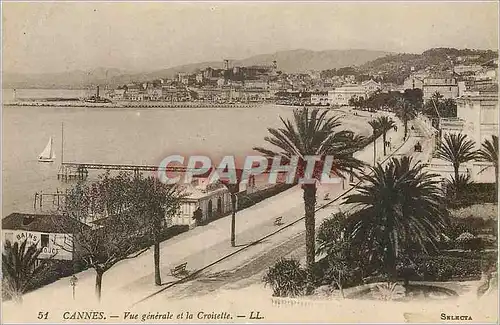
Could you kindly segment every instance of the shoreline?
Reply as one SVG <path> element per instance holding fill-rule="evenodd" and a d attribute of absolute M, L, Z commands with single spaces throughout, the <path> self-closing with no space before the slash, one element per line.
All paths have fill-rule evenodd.
<path fill-rule="evenodd" d="M 271 104 L 266 102 L 252 103 L 237 103 L 233 104 L 223 103 L 215 103 L 205 102 L 201 103 L 188 102 L 184 103 L 158 102 L 129 102 L 107 103 L 95 103 L 79 101 L 63 102 L 65 101 L 57 102 L 34 101 L 32 102 L 12 102 L 2 103 L 3 106 L 41 107 L 68 107 L 107 108 L 229 108 L 233 107 L 238 108 L 248 108 L 255 107 L 267 104 Z"/>
<path fill-rule="evenodd" d="M 233 103 L 194 102 L 178 102 L 174 103 L 170 102 L 125 102 L 103 103 L 96 103 L 80 101 L 21 101 L 19 102 L 8 102 L 2 103 L 2 106 L 38 107 L 59 107 L 82 108 L 102 108 L 121 109 L 154 108 L 198 108 L 202 109 L 219 108 L 250 108 L 268 105 L 274 105 L 280 107 L 299 108 L 305 106 L 301 105 L 279 104 L 272 102 Z M 342 111 L 343 108 L 320 105 L 306 105 L 306 107 Z"/>

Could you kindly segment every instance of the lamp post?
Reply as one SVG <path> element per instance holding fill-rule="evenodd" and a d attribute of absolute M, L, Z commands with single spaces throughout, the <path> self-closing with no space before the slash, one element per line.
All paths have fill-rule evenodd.
<path fill-rule="evenodd" d="M 78 279 L 75 275 L 71 275 L 73 276 L 70 279 L 70 284 L 72 287 L 72 295 L 74 301 L 75 298 L 75 288 L 78 281 Z"/>

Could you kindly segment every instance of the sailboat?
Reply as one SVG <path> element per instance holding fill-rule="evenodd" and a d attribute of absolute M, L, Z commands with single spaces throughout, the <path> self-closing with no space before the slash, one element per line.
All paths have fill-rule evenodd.
<path fill-rule="evenodd" d="M 51 136 L 44 150 L 39 154 L 38 161 L 41 162 L 54 162 L 55 156 L 55 154 L 53 150 L 53 139 Z"/>

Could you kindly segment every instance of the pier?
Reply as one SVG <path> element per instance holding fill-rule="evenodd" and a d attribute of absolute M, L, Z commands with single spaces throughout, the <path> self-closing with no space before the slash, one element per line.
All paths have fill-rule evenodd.
<path fill-rule="evenodd" d="M 160 171 L 184 173 L 191 170 L 183 166 L 171 166 L 161 167 L 157 165 L 139 165 L 117 164 L 89 163 L 63 162 L 60 168 L 57 176 L 59 180 L 67 181 L 72 180 L 85 180 L 88 176 L 90 170 L 102 170 L 109 171 L 113 170 L 118 171 L 132 171 L 137 175 L 141 172 L 156 172 Z M 213 169 L 213 166 L 203 175 L 197 175 L 200 176 L 209 176 Z M 241 175 L 243 169 L 237 168 L 236 171 L 237 175 Z M 269 173 L 269 169 L 262 172 L 265 173 Z"/>
<path fill-rule="evenodd" d="M 88 176 L 89 170 L 102 170 L 109 171 L 113 170 L 120 171 L 133 171 L 135 175 L 143 172 L 154 172 L 158 171 L 175 172 L 185 172 L 189 169 L 183 166 L 174 166 L 160 167 L 156 165 L 138 165 L 116 164 L 88 163 L 67 162 L 63 162 L 58 173 L 58 179 L 65 181 L 74 180 L 85 180 Z M 211 172 L 210 168 L 209 172 Z"/>

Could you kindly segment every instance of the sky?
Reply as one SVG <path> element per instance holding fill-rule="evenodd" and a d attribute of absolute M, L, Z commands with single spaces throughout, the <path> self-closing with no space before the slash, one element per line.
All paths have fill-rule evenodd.
<path fill-rule="evenodd" d="M 377 2 L 354 3 L 350 2 L 226 3 L 179 2 L 175 3 L 144 2 L 126 3 L 68 2 L 64 3 L 44 2 L 2 2 L 3 71 L 14 73 L 41 73 L 91 69 L 99 67 L 116 68 L 132 71 L 147 71 L 166 68 L 183 64 L 227 59 L 241 59 L 254 55 L 294 49 L 324 50 L 335 49 L 366 49 L 396 52 L 419 53 L 433 47 L 498 49 L 498 4 L 494 2 Z"/>

